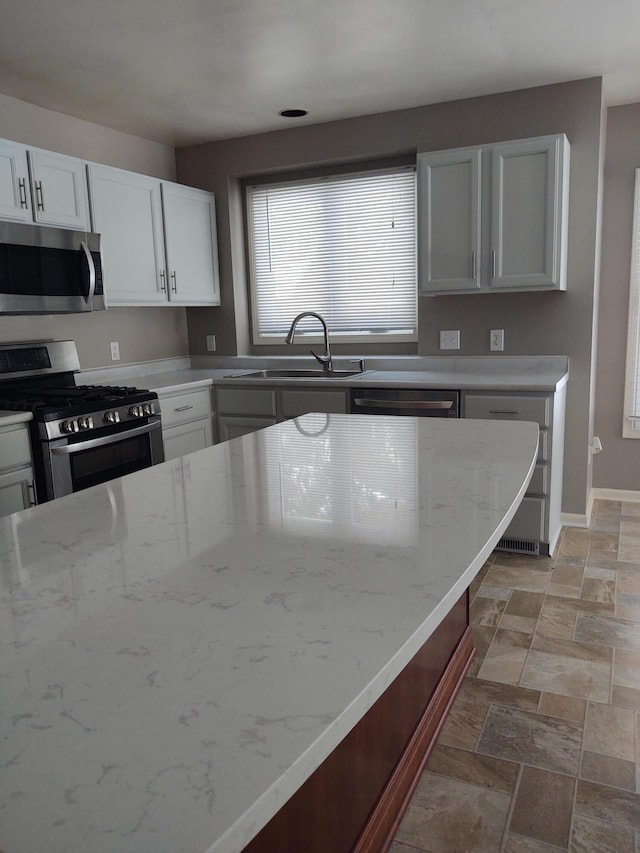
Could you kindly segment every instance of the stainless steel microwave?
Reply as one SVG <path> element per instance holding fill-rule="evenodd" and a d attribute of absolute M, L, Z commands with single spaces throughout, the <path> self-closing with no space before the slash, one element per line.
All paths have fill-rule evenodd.
<path fill-rule="evenodd" d="M 0 224 L 0 314 L 35 314 L 82 313 L 106 308 L 103 285 L 100 235 L 83 231 L 6 222 Z"/>

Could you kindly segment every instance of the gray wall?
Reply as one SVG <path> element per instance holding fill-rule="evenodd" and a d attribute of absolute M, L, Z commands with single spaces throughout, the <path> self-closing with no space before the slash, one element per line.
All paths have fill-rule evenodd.
<path fill-rule="evenodd" d="M 506 354 L 565 354 L 570 356 L 571 377 L 568 395 L 567 441 L 563 512 L 584 514 L 591 481 L 589 447 L 592 412 L 591 382 L 594 368 L 593 327 L 596 301 L 601 132 L 604 119 L 601 80 L 597 78 L 353 119 L 302 127 L 176 150 L 178 180 L 216 192 L 222 287 L 222 308 L 187 312 L 191 354 L 205 354 L 205 334 L 216 333 L 219 353 L 250 353 L 248 329 L 244 247 L 242 237 L 242 201 L 238 180 L 244 176 L 332 163 L 372 160 L 401 154 L 565 132 L 571 144 L 571 176 L 568 275 L 567 293 L 471 295 L 419 299 L 419 354 L 437 354 L 439 329 L 461 329 L 462 355 L 488 354 L 488 331 L 492 328 L 505 328 Z"/>
<path fill-rule="evenodd" d="M 0 342 L 7 342 L 48 338 L 76 340 L 82 368 L 111 365 L 109 342 L 115 340 L 120 342 L 121 363 L 135 362 L 186 355 L 188 351 L 186 314 L 183 308 L 116 308 L 84 316 L 0 317 Z M 175 180 L 175 154 L 171 147 L 113 130 L 0 95 L 0 137 L 49 150 L 170 180 Z"/>
<path fill-rule="evenodd" d="M 594 487 L 640 491 L 640 441 L 622 438 L 627 321 L 628 310 L 635 169 L 640 167 L 640 103 L 608 109 L 604 193 L 602 263 L 600 296 L 595 431 L 602 441 L 603 452 L 594 458 Z"/>

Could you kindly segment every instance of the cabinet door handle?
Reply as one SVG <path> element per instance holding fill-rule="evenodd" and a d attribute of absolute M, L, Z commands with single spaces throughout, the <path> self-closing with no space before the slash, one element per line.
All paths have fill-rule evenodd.
<path fill-rule="evenodd" d="M 194 406 L 192 405 L 186 405 L 180 407 L 174 408 L 175 413 L 176 412 L 181 412 L 189 410 L 194 408 Z"/>
<path fill-rule="evenodd" d="M 24 209 L 28 209 L 28 206 L 26 190 L 26 179 L 22 178 L 18 182 L 19 191 L 20 199 L 20 206 Z"/>
<path fill-rule="evenodd" d="M 477 258 L 475 250 L 472 252 L 471 261 L 472 275 L 472 279 L 475 280 L 477 276 Z"/>
<path fill-rule="evenodd" d="M 42 185 L 42 181 L 35 182 L 37 209 L 41 211 L 45 210 L 44 202 Z"/>
<path fill-rule="evenodd" d="M 177 293 L 176 273 L 175 271 L 171 271 L 170 277 L 172 282 L 171 288 L 173 293 Z"/>
<path fill-rule="evenodd" d="M 517 415 L 519 414 L 519 410 L 502 410 L 490 409 L 489 412 L 491 414 Z"/>
<path fill-rule="evenodd" d="M 36 506 L 37 502 L 35 484 L 34 479 L 28 483 L 27 489 L 28 493 L 29 506 Z"/>
<path fill-rule="evenodd" d="M 162 292 L 165 293 L 167 292 L 166 277 L 166 273 L 164 270 L 160 270 L 160 287 Z"/>
<path fill-rule="evenodd" d="M 491 254 L 491 275 L 492 279 L 495 279 L 496 275 L 496 253 L 495 249 L 492 249 Z"/>

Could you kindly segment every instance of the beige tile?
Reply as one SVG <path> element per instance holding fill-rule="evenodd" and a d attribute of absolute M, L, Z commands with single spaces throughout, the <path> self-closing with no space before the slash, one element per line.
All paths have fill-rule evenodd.
<path fill-rule="evenodd" d="M 535 569 L 529 566 L 523 567 L 508 565 L 502 565 L 497 563 L 491 566 L 484 581 L 490 585 L 534 592 L 545 592 L 549 580 L 550 572 Z"/>
<path fill-rule="evenodd" d="M 456 850 L 472 853 L 485 853 L 499 849 L 510 802 L 510 795 L 460 781 L 424 772 L 396 835 L 396 841 L 420 848 L 421 844 L 428 844 L 429 853 L 449 853 Z"/>
<path fill-rule="evenodd" d="M 585 700 L 568 697 L 550 693 L 542 693 L 538 709 L 538 712 L 546 715 L 578 722 L 583 722 L 585 717 L 586 709 L 586 704 Z"/>
<path fill-rule="evenodd" d="M 518 684 L 522 673 L 529 649 L 531 638 L 526 634 L 498 629 L 491 645 L 485 656 L 484 661 L 478 672 L 478 678 L 508 684 Z"/>
<path fill-rule="evenodd" d="M 579 776 L 583 779 L 635 792 L 636 780 L 636 766 L 634 762 L 592 752 L 584 751 L 583 754 Z"/>
<path fill-rule="evenodd" d="M 585 568 L 585 578 L 597 578 L 605 580 L 615 581 L 617 576 L 616 570 L 609 568 L 603 568 L 587 564 Z"/>
<path fill-rule="evenodd" d="M 617 587 L 617 592 L 635 595 L 640 595 L 640 571 L 629 569 L 622 569 L 616 573 Z"/>
<path fill-rule="evenodd" d="M 494 586 L 484 583 L 479 588 L 477 593 L 478 597 L 502 600 L 507 602 L 512 594 L 512 590 L 506 588 Z"/>
<path fill-rule="evenodd" d="M 635 831 L 640 825 L 640 795 L 596 783 L 578 779 L 575 804 L 575 813 L 591 819 L 607 821 L 619 827 Z"/>
<path fill-rule="evenodd" d="M 594 532 L 590 537 L 590 542 L 588 552 L 589 557 L 600 556 L 621 559 L 618 553 L 618 543 L 619 539 L 618 535 L 609 533 L 602 533 Z"/>
<path fill-rule="evenodd" d="M 480 625 L 478 626 L 496 627 L 505 608 L 506 604 L 505 600 L 499 600 L 477 596 L 470 606 L 470 621 L 472 626 Z"/>
<path fill-rule="evenodd" d="M 634 853 L 634 834 L 632 830 L 620 828 L 610 823 L 594 820 L 580 816 L 574 816 L 570 848 L 571 853 Z"/>
<path fill-rule="evenodd" d="M 516 797 L 510 824 L 510 832 L 564 848 L 568 845 L 575 780 L 565 775 L 524 766 Z"/>
<path fill-rule="evenodd" d="M 534 637 L 520 682 L 522 686 L 553 693 L 600 702 L 607 702 L 609 698 L 612 663 L 612 650 L 592 645 L 542 637 Z"/>
<path fill-rule="evenodd" d="M 631 518 L 640 519 L 640 502 L 624 501 L 620 505 L 620 509 L 621 515 Z M 607 505 L 615 502 L 607 502 L 604 503 Z M 610 510 L 614 510 L 612 506 Z"/>
<path fill-rule="evenodd" d="M 583 749 L 590 751 L 631 761 L 635 761 L 635 711 L 591 702 L 587 705 L 587 712 L 585 721 L 584 740 Z"/>
<path fill-rule="evenodd" d="M 613 684 L 625 687 L 640 689 L 640 650 L 620 649 L 614 649 L 613 668 Z"/>
<path fill-rule="evenodd" d="M 513 590 L 505 610 L 505 615 L 524 617 L 532 619 L 537 619 L 543 604 L 545 596 L 541 593 L 526 592 L 519 590 Z"/>
<path fill-rule="evenodd" d="M 492 641 L 495 634 L 495 628 L 491 626 L 473 625 L 472 628 L 472 637 L 474 646 L 476 650 L 476 656 L 483 659 Z"/>
<path fill-rule="evenodd" d="M 574 528 L 565 530 L 558 548 L 558 554 L 562 556 L 581 557 L 587 557 L 592 536 L 591 531 Z"/>
<path fill-rule="evenodd" d="M 554 845 L 550 845 L 537 840 L 518 835 L 514 833 L 509 833 L 503 849 L 503 853 L 545 853 L 555 851 L 566 851 L 566 847 L 558 847 Z"/>
<path fill-rule="evenodd" d="M 612 687 L 611 700 L 611 704 L 617 707 L 640 710 L 640 689 L 629 688 L 620 686 L 614 684 Z"/>
<path fill-rule="evenodd" d="M 591 614 L 580 614 L 577 618 L 574 633 L 575 640 L 580 643 L 588 643 L 634 650 L 640 650 L 640 624 L 610 616 Z"/>
<path fill-rule="evenodd" d="M 514 631 L 532 636 L 535 630 L 537 623 L 537 618 L 532 618 L 504 613 L 500 621 L 499 626 L 502 630 Z"/>
<path fill-rule="evenodd" d="M 627 621 L 640 622 L 640 595 L 635 595 L 617 592 L 614 617 Z"/>
<path fill-rule="evenodd" d="M 477 752 L 545 769 L 572 775 L 578 775 L 580 760 L 580 750 L 582 739 L 582 724 L 567 721 L 521 710 L 492 706 L 489 711 L 484 727 L 476 748 Z"/>
<path fill-rule="evenodd" d="M 583 582 L 580 596 L 582 599 L 610 603 L 614 603 L 616 586 L 615 581 L 596 578 L 585 578 Z"/>
<path fill-rule="evenodd" d="M 584 570 L 584 564 L 574 565 L 566 563 L 558 562 L 553 569 L 548 589 L 549 594 L 560 595 L 567 594 L 558 590 L 567 590 L 572 591 L 576 594 L 575 597 L 579 597 L 580 591 L 583 582 Z"/>
<path fill-rule="evenodd" d="M 469 751 L 438 744 L 434 749 L 427 763 L 426 771 L 509 794 L 513 792 L 518 777 L 519 767 L 517 763 Z"/>

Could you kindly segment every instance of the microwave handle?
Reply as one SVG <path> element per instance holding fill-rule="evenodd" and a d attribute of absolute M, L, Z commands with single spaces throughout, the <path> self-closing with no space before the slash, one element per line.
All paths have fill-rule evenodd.
<path fill-rule="evenodd" d="M 92 304 L 95 291 L 96 280 L 95 267 L 93 258 L 87 244 L 84 241 L 80 243 L 81 248 L 84 253 L 86 259 L 89 272 L 89 286 L 87 295 L 84 299 L 91 310 Z"/>

